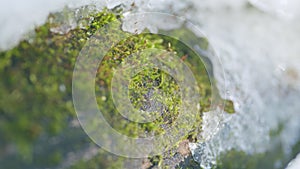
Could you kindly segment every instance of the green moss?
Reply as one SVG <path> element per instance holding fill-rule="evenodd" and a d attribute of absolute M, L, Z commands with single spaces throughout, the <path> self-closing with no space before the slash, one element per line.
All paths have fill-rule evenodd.
<path fill-rule="evenodd" d="M 82 160 L 78 161 L 75 165 L 71 166 L 70 169 L 117 169 L 124 168 L 124 162 L 126 159 L 126 158 L 113 155 L 109 153 L 102 150 L 100 150 L 96 156 L 91 159 L 87 161 Z"/>
<path fill-rule="evenodd" d="M 23 40 L 15 48 L 0 53 L 0 75 L 2 79 L 0 83 L 0 132 L 3 144 L 13 143 L 17 145 L 21 154 L 30 159 L 31 148 L 35 141 L 41 134 L 54 135 L 60 134 L 68 124 L 70 119 L 75 119 L 75 114 L 72 103 L 71 85 L 74 66 L 80 51 L 92 35 L 100 28 L 112 21 L 119 19 L 121 17 L 105 10 L 105 11 L 92 14 L 88 17 L 80 19 L 87 24 L 84 28 L 76 28 L 65 34 L 59 34 L 49 31 L 54 25 L 50 21 L 35 29 L 35 37 L 29 41 Z M 202 112 L 209 110 L 213 95 L 212 90 L 216 90 L 213 79 L 209 79 L 208 75 L 212 70 L 212 66 L 207 58 L 200 56 L 206 63 L 206 68 L 197 54 L 179 40 L 162 35 L 155 35 L 148 33 L 138 35 L 133 35 L 115 44 L 104 58 L 97 73 L 95 90 L 99 107 L 107 119 L 114 128 L 125 134 L 133 136 L 144 136 L 148 133 L 158 134 L 164 131 L 164 125 L 172 125 L 180 111 L 181 98 L 179 94 L 179 86 L 169 74 L 157 69 L 145 69 L 133 77 L 129 86 L 129 98 L 135 108 L 142 109 L 149 104 L 146 97 L 147 93 L 152 90 L 161 92 L 155 92 L 151 99 L 155 100 L 164 107 L 163 115 L 154 122 L 141 124 L 127 121 L 115 109 L 109 90 L 114 69 L 126 58 L 132 54 L 140 52 L 146 49 L 158 48 L 174 53 L 189 66 L 196 78 L 201 97 L 200 103 L 201 107 L 197 114 L 197 123 L 194 130 L 181 138 L 195 140 L 197 134 L 201 132 L 200 128 Z M 87 164 L 80 162 L 73 168 L 99 168 L 113 164 L 104 160 L 114 160 L 105 158 L 104 152 L 91 160 Z M 188 38 L 194 36 L 192 32 L 181 29 L 173 32 L 179 37 Z M 202 48 L 207 49 L 208 43 L 205 39 L 201 38 L 192 43 L 198 43 Z M 61 160 L 62 156 L 56 153 L 51 157 L 54 164 Z M 227 102 L 228 108 L 228 112 L 233 113 L 233 103 Z M 218 101 L 223 101 L 217 93 Z M 156 166 L 162 163 L 155 162 Z M 177 145 L 169 145 L 173 147 Z"/>
<path fill-rule="evenodd" d="M 76 29 L 71 31 L 65 35 L 61 35 L 50 32 L 50 24 L 48 23 L 35 29 L 36 34 L 34 39 L 30 42 L 25 40 L 20 42 L 19 45 L 8 51 L 0 53 L 1 64 L 0 75 L 2 79 L 0 83 L 0 107 L 1 125 L 0 132 L 5 142 L 12 142 L 17 143 L 20 147 L 24 147 L 21 152 L 25 152 L 25 147 L 30 146 L 35 139 L 43 132 L 54 134 L 59 133 L 67 124 L 67 119 L 74 117 L 75 113 L 73 109 L 71 93 L 72 73 L 77 55 L 89 37 L 88 32 L 92 33 L 96 31 L 95 23 L 102 26 L 117 17 L 107 12 L 102 12 L 97 14 L 92 24 L 86 29 Z M 65 88 L 65 91 L 60 91 L 60 87 Z"/>
<path fill-rule="evenodd" d="M 300 142 L 299 142 L 291 148 L 295 151 L 295 152 L 290 153 L 293 155 L 287 155 L 284 151 L 284 147 L 279 143 L 275 146 L 267 151 L 262 153 L 258 153 L 248 154 L 242 151 L 240 151 L 233 149 L 223 153 L 219 156 L 217 164 L 216 169 L 256 169 L 277 168 L 284 168 L 288 164 L 290 160 L 296 156 L 297 154 L 296 152 L 299 152 L 299 148 Z"/>
<path fill-rule="evenodd" d="M 223 162 L 219 162 L 219 164 L 217 168 L 228 169 L 260 169 L 271 168 L 275 168 L 275 162 L 284 160 L 283 159 L 282 155 L 281 157 L 282 152 L 280 151 L 261 153 L 251 155 L 240 151 L 236 151 L 232 150 L 233 151 L 228 152 L 225 158 L 222 158 L 225 156 L 221 156 Z"/>

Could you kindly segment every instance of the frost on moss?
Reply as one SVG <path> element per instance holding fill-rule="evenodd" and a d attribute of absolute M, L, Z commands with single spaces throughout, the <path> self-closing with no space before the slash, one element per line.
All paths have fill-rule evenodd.
<path fill-rule="evenodd" d="M 112 21 L 122 18 L 110 11 L 105 10 L 103 12 L 93 13 L 79 20 L 80 24 L 63 34 L 52 30 L 57 30 L 57 25 L 52 25 L 51 20 L 56 15 L 50 15 L 49 22 L 35 29 L 35 37 L 29 40 L 23 40 L 15 48 L 0 53 L 0 75 L 2 79 L 0 83 L 0 132 L 2 137 L 1 141 L 4 145 L 13 143 L 19 147 L 19 152 L 25 156 L 30 157 L 32 146 L 37 138 L 44 134 L 56 135 L 62 132 L 71 120 L 75 118 L 75 114 L 72 103 L 71 85 L 72 81 L 72 75 L 76 59 L 80 51 L 92 35 L 100 28 Z M 115 109 L 109 90 L 113 73 L 113 68 L 117 66 L 129 55 L 146 49 L 157 48 L 172 52 L 188 65 L 193 72 L 198 83 L 198 87 L 201 97 L 200 105 L 201 109 L 197 110 L 197 124 L 191 132 L 184 135 L 182 139 L 177 141 L 179 145 L 182 140 L 196 141 L 196 136 L 201 130 L 201 113 L 209 110 L 212 96 L 212 90 L 216 90 L 213 79 L 209 79 L 207 70 L 212 72 L 212 66 L 207 58 L 201 56 L 209 67 L 205 67 L 199 58 L 197 53 L 178 40 L 165 36 L 146 33 L 138 35 L 133 35 L 114 45 L 104 58 L 99 68 L 95 82 L 96 86 L 95 90 L 98 104 L 100 109 L 105 109 L 104 115 L 114 128 L 125 134 L 133 136 L 144 136 L 150 133 L 158 134 L 164 131 L 164 125 L 171 125 L 179 112 L 180 98 L 178 94 L 179 88 L 173 78 L 166 72 L 156 69 L 145 69 L 133 77 L 129 86 L 129 96 L 134 108 L 147 110 L 149 92 L 160 89 L 163 93 L 152 95 L 163 108 L 164 112 L 160 119 L 153 122 L 141 124 L 127 121 Z M 107 168 L 119 168 L 114 165 L 108 165 L 114 163 L 115 159 L 110 157 L 108 153 L 103 152 L 85 164 L 81 163 L 75 164 L 73 168 L 89 168 L 85 166 L 96 168 L 103 165 Z M 151 165 L 166 168 L 169 164 L 163 162 L 164 158 L 170 160 L 177 152 L 177 145 L 169 145 L 173 149 L 159 157 L 149 157 Z M 193 32 L 182 29 L 172 32 L 178 36 L 187 38 L 193 36 Z M 207 41 L 200 37 L 197 42 L 206 51 Z M 233 113 L 232 102 L 226 101 L 228 112 Z M 56 154 L 57 164 L 63 156 Z M 120 157 L 119 167 L 123 164 Z M 220 102 L 223 100 L 216 94 Z"/>

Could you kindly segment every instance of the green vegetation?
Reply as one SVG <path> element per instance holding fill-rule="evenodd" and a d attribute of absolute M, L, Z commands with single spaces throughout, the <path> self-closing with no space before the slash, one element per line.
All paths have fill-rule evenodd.
<path fill-rule="evenodd" d="M 1 123 L 0 132 L 5 143 L 15 142 L 20 149 L 21 153 L 28 154 L 34 140 L 43 133 L 58 134 L 68 123 L 68 119 L 74 117 L 75 113 L 73 109 L 71 93 L 72 73 L 78 53 L 92 33 L 96 31 L 98 27 L 104 25 L 117 17 L 106 12 L 97 13 L 91 24 L 87 29 L 76 29 L 71 31 L 65 35 L 61 35 L 50 32 L 50 24 L 48 23 L 37 28 L 35 38 L 31 41 L 21 41 L 18 46 L 8 51 L 0 52 L 0 75 L 2 79 L 0 85 L 1 94 L 0 109 Z"/>
<path fill-rule="evenodd" d="M 284 152 L 282 151 L 282 147 L 279 147 L 278 149 L 271 151 L 263 153 L 250 154 L 246 154 L 245 152 L 235 150 L 231 150 L 223 154 L 219 157 L 218 165 L 215 169 L 260 169 L 271 168 L 275 168 L 275 162 L 279 162 L 279 166 L 276 168 L 283 168 L 286 162 L 287 164 L 288 160 L 288 159 L 284 157 Z"/>
<path fill-rule="evenodd" d="M 289 164 L 290 160 L 296 157 L 300 149 L 300 141 L 299 141 L 291 148 L 292 152 L 289 156 L 285 151 L 285 149 L 278 139 L 278 137 L 282 131 L 284 127 L 284 123 L 280 123 L 277 128 L 278 129 L 272 130 L 270 132 L 270 138 L 274 140 L 278 140 L 277 144 L 273 145 L 273 147 L 268 149 L 268 151 L 260 153 L 247 154 L 247 153 L 233 149 L 227 151 L 221 154 L 218 158 L 216 169 L 255 169 L 278 168 L 284 168 Z"/>
<path fill-rule="evenodd" d="M 72 103 L 72 75 L 77 56 L 85 44 L 95 32 L 109 22 L 120 19 L 121 16 L 116 15 L 104 9 L 104 12 L 94 13 L 80 21 L 85 21 L 85 26 L 78 27 L 65 34 L 55 33 L 49 30 L 55 26 L 48 22 L 35 29 L 35 37 L 30 40 L 23 40 L 15 48 L 0 53 L 0 75 L 2 79 L 0 83 L 0 125 L 1 145 L 7 145 L 12 144 L 18 146 L 18 151 L 26 160 L 31 161 L 32 151 L 35 141 L 43 135 L 55 136 L 61 134 L 71 121 L 76 118 Z M 104 115 L 113 127 L 125 134 L 133 136 L 143 136 L 148 133 L 160 134 L 164 129 L 163 125 L 172 125 L 180 110 L 181 98 L 178 93 L 180 89 L 174 79 L 166 72 L 156 69 L 145 69 L 133 77 L 129 86 L 129 94 L 130 100 L 134 107 L 143 110 L 149 103 L 146 98 L 149 91 L 157 91 L 151 97 L 163 107 L 162 116 L 154 122 L 141 124 L 128 121 L 118 114 L 114 106 L 109 89 L 111 85 L 113 70 L 126 58 L 145 49 L 158 48 L 174 53 L 191 69 L 198 83 L 198 89 L 201 95 L 200 108 L 197 118 L 197 126 L 194 126 L 194 130 L 187 134 L 182 139 L 196 140 L 196 135 L 201 132 L 200 128 L 202 112 L 209 110 L 212 98 L 217 96 L 219 103 L 224 102 L 217 93 L 213 96 L 212 90 L 217 91 L 212 80 L 212 86 L 204 65 L 196 53 L 178 40 L 161 35 L 155 35 L 148 33 L 133 35 L 115 44 L 104 58 L 99 68 L 95 82 L 96 86 L 95 90 L 100 110 L 104 110 Z M 87 162 L 80 162 L 72 168 L 121 168 L 123 159 L 114 157 L 105 152 L 101 153 Z M 182 28 L 173 32 L 179 37 L 192 37 L 193 33 Z M 64 156 L 58 152 L 54 152 L 51 158 L 54 165 L 58 164 Z M 197 42 L 205 51 L 207 47 L 207 41 L 200 37 Z M 226 101 L 228 113 L 234 113 L 232 102 Z M 207 58 L 200 57 L 207 63 L 209 72 L 213 70 Z M 159 161 L 152 164 L 161 164 Z M 5 148 L 0 146 L 0 150 Z"/>

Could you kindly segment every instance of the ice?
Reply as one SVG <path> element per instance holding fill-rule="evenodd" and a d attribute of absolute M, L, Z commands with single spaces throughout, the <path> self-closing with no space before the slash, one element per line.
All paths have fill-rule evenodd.
<path fill-rule="evenodd" d="M 237 113 L 228 122 L 224 123 L 224 128 L 210 140 L 203 143 L 199 143 L 198 148 L 194 152 L 195 156 L 204 168 L 209 168 L 215 162 L 213 156 L 217 157 L 220 153 L 233 148 L 239 150 L 252 154 L 266 151 L 273 148 L 278 140 L 284 145 L 285 154 L 289 154 L 293 145 L 299 140 L 300 122 L 299 112 L 300 108 L 298 102 L 300 98 L 299 87 L 300 83 L 299 78 L 300 70 L 298 65 L 300 62 L 298 55 L 300 51 L 300 43 L 298 39 L 300 30 L 297 22 L 290 21 L 271 15 L 259 12 L 259 10 L 246 8 L 246 4 L 238 7 L 234 4 L 228 4 L 210 12 L 206 9 L 210 7 L 200 5 L 197 16 L 197 18 L 190 18 L 192 21 L 197 22 L 205 33 L 220 57 L 226 76 L 226 86 L 219 86 L 220 89 L 229 92 L 229 98 L 234 100 L 237 109 Z M 269 132 L 278 127 L 280 123 L 284 123 L 285 127 L 276 140 L 270 138 Z M 221 72 L 216 71 L 215 76 L 221 81 L 220 76 Z"/>
<path fill-rule="evenodd" d="M 172 16 L 160 17 L 160 15 L 150 15 L 146 13 L 130 14 L 129 12 L 124 18 L 123 20 L 122 29 L 129 32 L 134 33 L 140 33 L 144 30 L 147 29 L 152 33 L 157 33 L 159 29 L 168 30 L 179 28 L 182 25 L 183 21 L 177 19 Z M 161 24 L 163 23 L 168 23 L 166 24 Z"/>
<path fill-rule="evenodd" d="M 250 0 L 251 3 L 259 8 L 264 11 L 268 12 L 273 13 L 281 17 L 288 19 L 294 19 L 299 18 L 300 14 L 299 10 L 300 2 L 297 0 Z"/>
<path fill-rule="evenodd" d="M 300 154 L 298 154 L 298 155 L 294 160 L 290 162 L 286 169 L 296 169 L 300 168 Z"/>
<path fill-rule="evenodd" d="M 60 34 L 65 34 L 69 32 L 69 31 L 78 27 L 85 29 L 86 27 L 93 18 L 90 18 L 88 22 L 88 20 L 82 20 L 82 18 L 88 18 L 90 14 L 95 12 L 97 11 L 97 7 L 93 5 L 89 5 L 91 6 L 85 6 L 78 8 L 74 9 L 67 7 L 64 8 L 61 12 L 53 13 L 51 15 L 48 19 L 48 20 L 51 25 L 50 31 Z"/>
<path fill-rule="evenodd" d="M 0 1 L 0 25 L 1 23 L 0 32 L 0 38 L 1 36 L 0 45 L 0 51 L 8 49 L 15 45 L 23 38 L 25 34 L 34 29 L 34 27 L 43 24 L 46 20 L 46 19 L 50 12 L 54 12 L 61 11 L 64 7 L 74 8 L 79 7 L 85 5 L 92 4 L 96 5 L 99 10 L 106 5 L 102 1 L 86 0 L 75 0 L 71 1 L 67 0 L 47 0 L 49 1 L 31 0 L 26 1 L 20 0 L 11 0 L 9 1 Z"/>

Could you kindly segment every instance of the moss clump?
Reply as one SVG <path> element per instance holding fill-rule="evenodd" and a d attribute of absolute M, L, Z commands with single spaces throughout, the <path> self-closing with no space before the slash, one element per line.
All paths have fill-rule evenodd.
<path fill-rule="evenodd" d="M 24 39 L 15 48 L 0 53 L 0 75 L 2 79 L 0 83 L 0 133 L 2 137 L 1 144 L 6 145 L 12 143 L 19 147 L 19 152 L 30 159 L 32 146 L 37 138 L 43 135 L 58 135 L 75 118 L 75 114 L 72 103 L 72 95 L 71 91 L 72 75 L 76 59 L 81 49 L 95 32 L 109 22 L 120 19 L 121 16 L 116 15 L 109 11 L 105 10 L 102 12 L 94 13 L 87 17 L 80 20 L 86 25 L 74 28 L 65 34 L 61 34 L 50 31 L 55 26 L 48 22 L 35 29 L 35 37 L 29 41 Z M 114 128 L 125 134 L 132 136 L 146 136 L 150 133 L 157 134 L 164 132 L 164 125 L 172 125 L 180 111 L 179 106 L 181 104 L 178 85 L 172 77 L 165 72 L 157 69 L 145 69 L 132 78 L 129 88 L 129 96 L 131 102 L 136 109 L 146 110 L 147 105 L 154 101 L 160 105 L 163 109 L 161 118 L 153 122 L 141 124 L 128 121 L 118 114 L 114 106 L 109 90 L 114 69 L 126 58 L 132 54 L 140 52 L 146 49 L 157 48 L 172 52 L 187 64 L 193 72 L 198 83 L 197 87 L 201 94 L 200 109 L 196 118 L 200 125 L 202 112 L 209 110 L 212 97 L 212 91 L 215 87 L 211 85 L 207 70 L 198 57 L 197 53 L 191 50 L 178 40 L 164 36 L 145 33 L 138 35 L 133 35 L 115 44 L 105 56 L 97 74 L 95 91 L 100 110 L 105 110 L 104 115 Z M 79 163 L 73 168 L 81 168 L 90 164 L 93 169 L 103 165 L 107 168 L 119 168 L 112 164 L 115 159 L 107 158 L 103 153 L 91 160 L 89 164 Z M 195 141 L 196 135 L 201 131 L 198 124 L 192 132 L 188 133 L 182 139 L 188 138 Z M 190 32 L 182 29 L 172 32 L 180 37 L 190 37 L 194 35 Z M 206 48 L 208 42 L 204 39 L 198 39 L 201 47 Z M 52 159 L 57 163 L 62 157 L 59 153 Z M 157 161 L 152 165 L 161 165 L 162 163 Z M 163 160 L 167 154 L 158 159 Z M 208 71 L 212 71 L 212 67 L 208 67 Z M 149 99 L 150 92 L 154 92 Z M 123 165 L 121 160 L 118 166 Z M 172 157 L 174 153 L 168 155 Z M 169 145 L 173 147 L 177 145 Z M 153 162 L 155 158 L 151 158 Z"/>
<path fill-rule="evenodd" d="M 91 24 L 85 29 L 81 29 L 77 28 L 64 35 L 57 34 L 50 31 L 51 24 L 47 23 L 35 29 L 35 38 L 30 41 L 26 40 L 21 41 L 19 45 L 10 50 L 6 51 L 0 53 L 0 74 L 1 78 L 0 87 L 1 98 L 0 107 L 1 124 L 0 131 L 2 138 L 5 143 L 13 142 L 20 146 L 23 152 L 31 148 L 27 147 L 42 133 L 58 134 L 67 124 L 68 119 L 73 118 L 75 114 L 73 109 L 71 93 L 72 73 L 77 56 L 79 52 L 92 33 L 96 31 L 97 27 L 102 26 L 116 18 L 116 16 L 107 12 L 102 12 L 97 14 Z"/>

